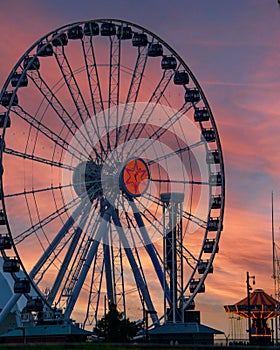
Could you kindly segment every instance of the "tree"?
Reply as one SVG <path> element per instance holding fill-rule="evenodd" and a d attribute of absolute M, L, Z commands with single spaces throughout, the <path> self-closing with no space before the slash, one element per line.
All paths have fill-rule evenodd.
<path fill-rule="evenodd" d="M 142 328 L 135 323 L 137 322 L 131 322 L 128 318 L 124 318 L 123 312 L 119 312 L 116 307 L 116 305 L 110 305 L 108 313 L 102 318 L 97 322 L 96 326 L 93 331 L 96 336 L 103 338 L 108 342 L 129 342 L 137 333 L 141 329 Z"/>

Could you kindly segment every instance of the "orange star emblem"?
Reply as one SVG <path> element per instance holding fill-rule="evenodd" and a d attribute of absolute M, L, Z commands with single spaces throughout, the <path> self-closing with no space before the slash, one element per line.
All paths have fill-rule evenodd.
<path fill-rule="evenodd" d="M 139 196 L 145 192 L 148 186 L 149 178 L 149 173 L 148 168 L 145 162 L 141 159 L 137 158 L 138 159 L 133 159 L 128 162 L 123 169 L 122 175 L 123 189 L 129 194 L 133 196 Z"/>

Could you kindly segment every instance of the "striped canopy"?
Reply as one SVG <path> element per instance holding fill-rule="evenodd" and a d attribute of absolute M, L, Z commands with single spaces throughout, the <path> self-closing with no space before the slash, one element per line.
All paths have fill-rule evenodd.
<path fill-rule="evenodd" d="M 262 319 L 268 319 L 273 318 L 280 314 L 278 308 L 279 302 L 271 296 L 266 293 L 261 289 L 257 289 L 250 294 L 250 305 L 251 317 L 257 319 L 261 318 Z M 246 297 L 233 305 L 225 305 L 224 308 L 227 313 L 233 313 L 245 318 L 248 318 L 248 301 L 247 297 Z"/>

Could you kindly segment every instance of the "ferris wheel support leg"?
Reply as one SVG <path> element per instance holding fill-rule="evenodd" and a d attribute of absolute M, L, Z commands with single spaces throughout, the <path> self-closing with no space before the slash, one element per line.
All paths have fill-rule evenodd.
<path fill-rule="evenodd" d="M 73 213 L 68 219 L 62 228 L 54 239 L 41 257 L 31 271 L 29 275 L 33 279 L 44 264 L 49 257 L 53 251 L 57 246 L 61 240 L 72 226 L 77 218 L 81 214 L 82 210 L 84 207 L 84 202 L 82 201 Z"/>
<path fill-rule="evenodd" d="M 76 228 L 70 245 L 66 255 L 64 259 L 58 274 L 55 280 L 49 295 L 48 296 L 48 301 L 51 305 L 52 304 L 56 296 L 64 276 L 66 272 L 69 265 L 71 259 L 73 255 L 84 228 L 90 211 L 90 207 L 89 203 L 86 209 L 83 213 L 80 220 L 78 227 Z"/>
<path fill-rule="evenodd" d="M 15 305 L 19 299 L 22 295 L 23 294 L 16 293 L 15 295 L 14 293 L 7 303 L 3 309 L 0 314 L 0 323 L 4 320 L 9 313 Z"/>
<path fill-rule="evenodd" d="M 164 280 L 164 275 L 163 270 L 158 259 L 157 255 L 156 255 L 154 246 L 150 239 L 144 224 L 143 220 L 139 211 L 132 199 L 129 202 L 129 203 L 133 211 L 134 216 L 141 233 L 145 246 L 145 248 L 150 257 L 159 280 L 163 290 L 166 289 L 167 284 Z M 168 288 L 166 291 L 168 303 L 170 304 L 172 303 L 170 297 L 170 291 Z"/>
<path fill-rule="evenodd" d="M 146 304 L 147 309 L 151 311 L 155 311 L 155 309 L 150 296 L 148 288 L 140 272 L 132 252 L 132 250 L 129 246 L 129 244 L 125 234 L 121 225 L 121 223 L 117 214 L 115 210 L 112 215 L 112 218 L 123 246 L 128 260 L 132 269 L 135 280 L 136 283 L 141 292 L 143 297 Z M 154 324 L 158 324 L 159 322 L 158 318 L 155 312 L 151 312 L 153 313 L 150 313 Z"/>
<path fill-rule="evenodd" d="M 101 240 L 104 236 L 105 238 L 108 233 L 108 223 L 112 215 L 113 207 L 110 205 L 105 211 L 102 218 L 98 231 L 94 239 L 92 244 L 88 255 L 82 269 L 77 282 L 73 290 L 73 292 L 69 299 L 68 303 L 66 307 L 64 315 L 66 319 L 70 319 L 71 314 L 78 298 L 80 292 L 85 280 L 88 273 L 89 269 L 96 254 Z"/>
<path fill-rule="evenodd" d="M 111 256 L 110 251 L 110 247 L 105 240 L 106 243 L 103 243 L 103 251 L 104 255 L 105 271 L 106 279 L 107 295 L 109 304 L 111 303 L 115 304 L 116 301 L 115 300 L 113 289 L 112 271 L 112 267 L 110 258 Z"/>

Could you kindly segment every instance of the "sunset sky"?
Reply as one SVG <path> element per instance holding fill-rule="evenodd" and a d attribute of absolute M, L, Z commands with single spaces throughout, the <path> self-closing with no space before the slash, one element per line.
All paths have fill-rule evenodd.
<path fill-rule="evenodd" d="M 280 247 L 280 161 L 280 104 L 279 100 L 280 78 L 280 8 L 276 0 L 141 0 L 101 0 L 51 0 L 45 1 L 23 0 L 1 1 L 0 20 L 1 39 L 0 44 L 0 86 L 2 87 L 10 72 L 24 52 L 39 38 L 57 28 L 72 22 L 102 18 L 113 18 L 126 20 L 141 25 L 159 36 L 178 52 L 188 65 L 198 80 L 210 105 L 216 121 L 223 149 L 226 177 L 226 200 L 224 228 L 220 242 L 220 250 L 215 259 L 214 266 L 214 274 L 209 276 L 206 281 L 206 293 L 199 295 L 196 299 L 197 309 L 201 310 L 202 323 L 228 333 L 229 329 L 228 315 L 224 313 L 223 305 L 235 303 L 244 297 L 246 292 L 246 272 L 256 276 L 256 288 L 262 288 L 269 294 L 275 295 L 272 274 L 271 207 L 271 193 L 274 192 L 275 218 L 275 235 Z"/>

